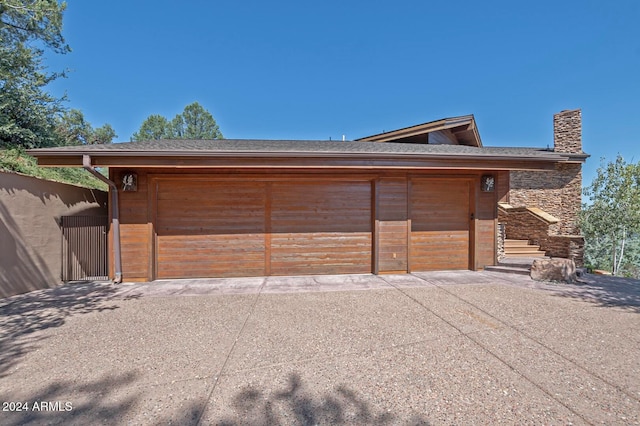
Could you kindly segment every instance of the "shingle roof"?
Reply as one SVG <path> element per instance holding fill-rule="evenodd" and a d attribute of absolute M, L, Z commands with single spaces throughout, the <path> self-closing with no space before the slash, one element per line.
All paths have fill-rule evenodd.
<path fill-rule="evenodd" d="M 476 147 L 461 145 L 440 145 L 397 143 L 391 142 L 384 143 L 355 141 L 282 140 L 223 139 L 225 140 L 165 140 L 119 143 L 99 145 L 70 146 L 29 150 L 29 153 L 37 157 L 56 156 L 72 156 L 86 154 L 93 156 L 214 156 L 221 155 L 228 156 L 236 154 L 240 156 L 252 155 L 272 157 L 342 155 L 366 155 L 381 156 L 388 155 L 442 157 L 497 157 L 520 158 L 555 161 L 566 161 L 571 157 L 575 159 L 586 158 L 586 155 L 560 153 L 543 148 L 499 147 Z"/>

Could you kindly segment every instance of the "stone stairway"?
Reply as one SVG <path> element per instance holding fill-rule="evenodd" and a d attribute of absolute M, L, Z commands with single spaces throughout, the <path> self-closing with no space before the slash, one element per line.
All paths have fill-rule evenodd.
<path fill-rule="evenodd" d="M 539 245 L 529 244 L 528 240 L 505 239 L 505 257 L 500 261 L 498 265 L 485 267 L 486 271 L 510 273 L 526 275 L 530 275 L 531 266 L 534 260 L 547 258 L 544 251 L 541 251 Z"/>
<path fill-rule="evenodd" d="M 526 240 L 506 239 L 504 247 L 505 257 L 510 258 L 536 258 L 545 257 L 545 252 L 540 250 L 540 246 L 531 244 Z"/>

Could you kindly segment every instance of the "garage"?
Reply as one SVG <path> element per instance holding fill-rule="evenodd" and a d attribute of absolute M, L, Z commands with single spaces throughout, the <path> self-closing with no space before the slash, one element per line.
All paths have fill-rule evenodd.
<path fill-rule="evenodd" d="M 411 180 L 410 203 L 411 232 L 410 237 L 410 267 L 412 272 L 439 270 L 453 270 L 470 269 L 470 180 L 459 179 L 417 178 Z"/>
<path fill-rule="evenodd" d="M 110 186 L 110 275 L 116 282 L 180 278 L 316 274 L 395 273 L 438 270 L 479 270 L 496 263 L 499 255 L 497 202 L 508 202 L 511 171 L 539 172 L 560 170 L 560 166 L 578 167 L 588 156 L 580 152 L 558 152 L 547 149 L 483 147 L 473 115 L 434 121 L 350 141 L 237 139 L 211 140 L 158 140 L 30 150 L 41 166 L 83 167 Z M 96 168 L 107 168 L 110 176 L 106 180 Z"/>
<path fill-rule="evenodd" d="M 156 180 L 156 275 L 158 279 L 176 278 L 280 275 L 370 273 L 372 268 L 371 182 L 367 180 L 355 181 L 348 180 L 238 181 L 207 179 L 160 179 Z"/>
<path fill-rule="evenodd" d="M 202 179 L 179 179 L 175 180 L 157 179 L 156 230 L 157 236 L 156 275 L 158 279 L 175 278 L 208 277 L 259 276 L 265 274 L 265 183 L 237 182 Z"/>

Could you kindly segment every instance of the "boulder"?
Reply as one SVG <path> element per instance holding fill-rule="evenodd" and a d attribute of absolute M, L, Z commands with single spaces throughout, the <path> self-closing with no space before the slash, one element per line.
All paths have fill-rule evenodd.
<path fill-rule="evenodd" d="M 574 261 L 570 259 L 558 258 L 554 258 L 552 259 L 535 259 L 532 265 L 530 274 L 532 279 L 540 281 L 551 281 L 572 282 L 576 281 L 576 267 Z"/>

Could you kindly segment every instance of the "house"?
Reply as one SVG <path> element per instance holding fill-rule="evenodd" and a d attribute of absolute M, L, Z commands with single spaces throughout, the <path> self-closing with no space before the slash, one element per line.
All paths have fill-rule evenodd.
<path fill-rule="evenodd" d="M 108 167 L 111 190 L 113 269 L 116 280 L 139 281 L 173 278 L 317 274 L 388 273 L 458 269 L 480 270 L 498 261 L 498 202 L 505 220 L 518 217 L 520 206 L 552 209 L 554 202 L 531 206 L 546 197 L 535 198 L 548 189 L 561 192 L 568 206 L 579 202 L 579 194 L 556 186 L 568 184 L 580 188 L 580 169 L 587 156 L 582 151 L 578 128 L 571 131 L 566 143 L 558 127 L 555 149 L 484 147 L 472 115 L 445 119 L 349 141 L 267 140 L 171 140 L 35 149 L 30 151 L 42 166 L 83 166 L 95 174 L 95 167 Z M 576 232 L 574 210 L 566 214 L 552 210 L 558 232 Z M 563 179 L 550 178 L 566 171 L 574 177 Z"/>

